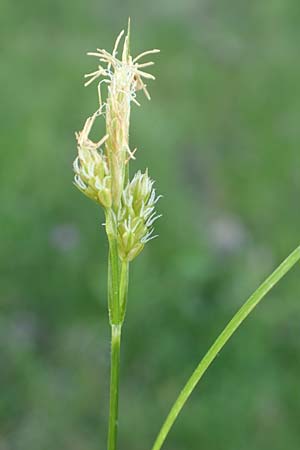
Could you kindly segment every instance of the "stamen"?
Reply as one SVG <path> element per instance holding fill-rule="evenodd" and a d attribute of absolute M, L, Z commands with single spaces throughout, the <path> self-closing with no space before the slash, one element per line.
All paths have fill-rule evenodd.
<path fill-rule="evenodd" d="M 135 159 L 134 160 L 136 159 L 135 156 L 134 156 L 137 150 L 137 148 L 136 148 L 131 152 L 129 148 L 130 147 L 127 147 L 127 151 L 129 154 L 129 156 L 125 162 L 126 165 L 131 159 Z"/>
<path fill-rule="evenodd" d="M 146 87 L 146 86 L 142 80 L 140 75 L 137 71 L 136 76 L 136 77 L 141 89 L 142 89 L 147 99 L 150 100 L 151 98 L 149 93 Z"/>
<path fill-rule="evenodd" d="M 114 48 L 112 54 L 113 57 L 115 57 L 117 53 L 117 49 L 121 39 L 124 33 L 124 30 L 122 30 L 119 34 L 115 42 Z"/>
<path fill-rule="evenodd" d="M 85 78 L 89 77 L 94 76 L 94 75 L 99 73 L 99 70 L 86 74 L 84 74 L 84 78 Z"/>
<path fill-rule="evenodd" d="M 98 71 L 91 79 L 84 83 L 84 87 L 85 87 L 89 86 L 92 82 L 100 76 L 102 75 L 100 71 Z"/>
<path fill-rule="evenodd" d="M 151 74 L 144 72 L 140 70 L 137 70 L 137 74 L 138 73 L 143 77 L 149 79 L 155 80 L 155 77 Z"/>
<path fill-rule="evenodd" d="M 140 54 L 136 57 L 133 59 L 133 63 L 134 63 L 140 59 L 141 58 L 149 54 L 158 53 L 161 51 L 158 49 L 154 49 L 152 50 L 146 51 Z"/>
<path fill-rule="evenodd" d="M 136 98 L 132 96 L 131 99 L 137 106 L 141 106 L 139 102 L 136 100 Z"/>
<path fill-rule="evenodd" d="M 109 136 L 107 133 L 101 140 L 96 143 L 97 147 L 100 147 L 109 137 Z"/>
<path fill-rule="evenodd" d="M 155 63 L 151 61 L 152 62 L 149 62 L 141 64 L 137 64 L 137 66 L 138 68 L 151 66 L 155 64 Z"/>
<path fill-rule="evenodd" d="M 128 52 L 128 34 L 125 38 L 125 39 L 122 55 L 122 62 L 125 63 L 127 62 Z"/>
<path fill-rule="evenodd" d="M 100 58 L 102 55 L 96 52 L 87 52 L 87 55 L 90 56 L 95 56 Z"/>

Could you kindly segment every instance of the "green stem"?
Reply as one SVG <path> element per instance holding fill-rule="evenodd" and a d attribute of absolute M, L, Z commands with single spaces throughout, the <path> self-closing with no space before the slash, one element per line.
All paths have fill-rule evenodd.
<path fill-rule="evenodd" d="M 112 324 L 111 327 L 112 336 L 111 345 L 111 365 L 110 388 L 110 405 L 109 420 L 108 443 L 108 450 L 116 450 L 118 427 L 118 405 L 119 391 L 120 357 L 121 335 L 122 324 L 125 318 L 127 298 L 128 284 L 128 262 L 122 262 L 120 274 L 118 296 L 119 294 L 118 303 L 118 307 L 120 315 L 118 320 L 119 324 L 118 325 Z"/>
<path fill-rule="evenodd" d="M 115 325 L 119 324 L 120 318 L 119 288 L 120 277 L 119 270 L 119 262 L 117 242 L 115 238 L 109 236 L 109 265 L 108 272 L 109 270 L 108 281 L 109 309 L 111 325 Z"/>
<path fill-rule="evenodd" d="M 109 245 L 108 277 L 108 302 L 110 322 L 111 325 L 116 325 L 120 323 L 120 315 L 119 292 L 119 284 L 120 280 L 119 278 L 120 274 L 119 267 L 120 265 L 118 253 L 117 237 L 116 225 L 114 215 L 112 211 L 108 210 L 106 213 L 106 229 Z"/>
<path fill-rule="evenodd" d="M 108 440 L 108 444 L 107 446 L 108 450 L 116 450 L 117 446 L 118 418 L 119 387 L 120 361 L 121 330 L 121 325 L 112 325 L 111 330 L 111 364 L 110 387 L 110 402 L 109 419 Z"/>
<path fill-rule="evenodd" d="M 125 261 L 122 261 L 121 266 L 120 285 L 120 289 L 119 296 L 120 294 L 121 323 L 124 321 L 126 312 L 127 302 L 128 291 L 129 271 L 129 263 Z"/>
<path fill-rule="evenodd" d="M 110 385 L 110 399 L 107 450 L 116 450 L 117 446 L 118 422 L 119 387 L 120 367 L 120 357 L 121 335 L 122 324 L 124 320 L 126 308 L 128 284 L 128 263 L 120 261 L 116 236 L 117 234 L 114 212 L 108 210 L 106 213 L 106 228 L 109 244 L 108 284 L 108 299 L 109 313 L 111 328 L 111 362 Z"/>
<path fill-rule="evenodd" d="M 113 211 L 107 209 L 106 214 L 106 228 L 109 244 L 108 279 L 108 298 L 109 316 L 111 328 L 111 356 L 110 389 L 109 421 L 108 428 L 108 437 L 107 450 L 116 450 L 117 441 L 118 423 L 119 384 L 120 360 L 121 330 L 120 307 L 120 262 L 118 252 L 116 222 Z"/>
<path fill-rule="evenodd" d="M 160 431 L 151 450 L 160 450 L 165 440 L 177 417 L 197 384 L 213 361 L 230 338 L 255 307 L 263 298 L 295 264 L 300 258 L 300 247 L 296 248 L 280 265 L 259 287 L 243 305 L 230 321 L 203 358 L 193 373 L 180 393 L 177 399 L 173 405 Z"/>

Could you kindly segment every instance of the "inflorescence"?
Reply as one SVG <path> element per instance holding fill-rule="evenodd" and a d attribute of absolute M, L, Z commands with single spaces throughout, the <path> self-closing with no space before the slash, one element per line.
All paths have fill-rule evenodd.
<path fill-rule="evenodd" d="M 154 76 L 144 71 L 145 68 L 154 64 L 153 62 L 139 62 L 147 55 L 160 52 L 156 49 L 144 52 L 134 58 L 130 55 L 129 42 L 129 30 L 125 37 L 121 58 L 118 59 L 118 47 L 124 34 L 123 30 L 117 37 L 114 48 L 111 54 L 103 49 L 99 49 L 95 52 L 89 52 L 88 55 L 98 58 L 100 63 L 96 71 L 85 75 L 86 80 L 85 87 L 100 78 L 98 82 L 98 92 L 99 106 L 96 112 L 86 120 L 83 130 L 76 134 L 78 154 L 73 164 L 75 174 L 74 183 L 79 190 L 102 206 L 113 219 L 120 258 L 125 261 L 131 261 L 140 253 L 146 242 L 154 238 L 153 231 L 153 225 L 156 219 L 160 217 L 155 211 L 155 206 L 160 197 L 156 193 L 147 170 L 143 174 L 139 170 L 130 181 L 128 168 L 130 159 L 135 159 L 136 149 L 131 150 L 129 146 L 129 130 L 131 102 L 140 105 L 136 98 L 136 92 L 142 90 L 147 98 L 151 99 L 144 80 L 155 80 Z M 97 117 L 104 117 L 106 125 L 106 135 L 96 143 L 88 137 Z M 106 88 L 106 102 L 102 100 L 103 84 Z"/>

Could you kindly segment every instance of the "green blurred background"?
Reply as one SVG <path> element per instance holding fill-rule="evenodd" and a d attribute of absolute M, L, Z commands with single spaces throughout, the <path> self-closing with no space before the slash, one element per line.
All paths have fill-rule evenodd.
<path fill-rule="evenodd" d="M 150 85 L 151 103 L 140 95 L 141 108 L 133 108 L 130 145 L 139 147 L 138 158 L 130 170 L 147 167 L 163 197 L 158 207 L 164 216 L 156 224 L 160 237 L 152 242 L 132 265 L 129 306 L 123 337 L 120 412 L 120 450 L 148 450 L 169 408 L 189 374 L 231 315 L 265 276 L 299 243 L 300 213 L 299 205 L 300 77 L 300 3 L 296 0 L 218 0 L 87 1 L 83 0 L 1 0 L 1 68 L 1 193 L 0 425 L 0 450 L 105 450 L 109 367 L 109 336 L 106 301 L 106 245 L 101 211 L 72 186 L 72 162 L 76 153 L 74 133 L 96 106 L 96 87 L 83 88 L 83 74 L 95 69 L 95 61 L 85 56 L 85 52 L 100 47 L 111 49 L 115 37 L 131 15 L 133 54 L 155 47 L 162 49 L 153 71 L 158 80 Z M 272 292 L 225 349 L 196 390 L 170 434 L 165 450 L 282 450 L 299 448 L 300 392 L 300 284 L 298 267 Z"/>

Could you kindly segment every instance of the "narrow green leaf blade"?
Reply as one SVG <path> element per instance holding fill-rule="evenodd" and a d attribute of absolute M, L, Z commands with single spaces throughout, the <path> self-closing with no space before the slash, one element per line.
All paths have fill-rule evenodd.
<path fill-rule="evenodd" d="M 175 421 L 195 387 L 218 354 L 238 328 L 251 312 L 265 296 L 300 259 L 300 245 L 280 264 L 277 268 L 258 288 L 248 299 L 238 311 L 218 337 L 200 362 L 182 390 L 172 407 L 165 421 L 162 426 L 153 446 L 151 450 L 160 450 L 167 436 Z"/>

